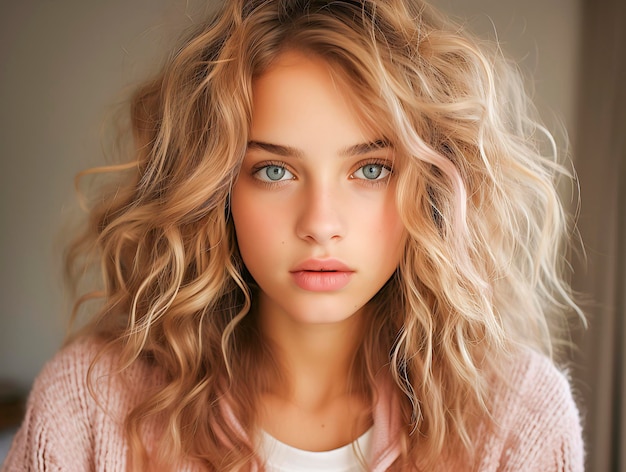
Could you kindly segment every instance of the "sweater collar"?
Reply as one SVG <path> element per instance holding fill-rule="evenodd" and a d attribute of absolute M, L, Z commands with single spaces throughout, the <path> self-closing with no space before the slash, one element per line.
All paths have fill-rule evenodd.
<path fill-rule="evenodd" d="M 382 472 L 388 469 L 395 460 L 399 457 L 401 450 L 400 441 L 398 440 L 401 427 L 401 418 L 400 411 L 396 396 L 393 393 L 393 382 L 386 375 L 377 379 L 377 398 L 374 406 L 373 415 L 373 435 L 372 442 L 373 446 L 371 468 L 371 472 Z"/>

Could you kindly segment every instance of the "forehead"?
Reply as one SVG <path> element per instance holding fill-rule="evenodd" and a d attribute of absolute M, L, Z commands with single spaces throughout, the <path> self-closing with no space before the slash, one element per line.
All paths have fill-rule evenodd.
<path fill-rule="evenodd" d="M 303 125 L 312 133 L 317 133 L 326 136 L 339 132 L 354 139 L 358 136 L 359 141 L 386 140 L 387 136 L 378 126 L 374 126 L 363 111 L 367 107 L 359 98 L 346 73 L 340 66 L 317 55 L 304 52 L 290 50 L 281 53 L 264 72 L 255 77 L 252 84 L 253 100 L 252 127 L 251 131 L 254 139 L 256 134 L 272 134 L 280 130 L 285 131 Z"/>

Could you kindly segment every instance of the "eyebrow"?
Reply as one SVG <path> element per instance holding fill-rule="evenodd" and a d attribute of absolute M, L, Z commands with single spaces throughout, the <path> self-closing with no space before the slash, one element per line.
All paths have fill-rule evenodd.
<path fill-rule="evenodd" d="M 248 142 L 248 149 L 259 149 L 280 156 L 284 157 L 303 158 L 305 154 L 302 150 L 289 146 L 282 145 L 253 140 Z M 382 139 L 369 142 L 356 144 L 340 150 L 339 155 L 343 157 L 350 157 L 364 155 L 377 150 L 382 150 L 391 148 L 390 144 L 387 140 Z"/>

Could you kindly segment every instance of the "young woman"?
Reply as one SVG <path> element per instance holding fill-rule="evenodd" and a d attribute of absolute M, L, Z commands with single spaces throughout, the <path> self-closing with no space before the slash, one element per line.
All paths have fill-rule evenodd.
<path fill-rule="evenodd" d="M 564 312 L 578 310 L 560 273 L 566 220 L 554 186 L 563 168 L 540 151 L 551 138 L 534 118 L 517 73 L 494 48 L 474 40 L 422 2 L 411 0 L 229 0 L 218 14 L 185 42 L 158 76 L 137 91 L 129 106 L 135 147 L 128 163 L 95 171 L 120 173 L 113 187 L 92 207 L 88 229 L 69 251 L 69 268 L 95 267 L 102 272 L 102 285 L 78 299 L 77 308 L 98 299 L 102 306 L 42 372 L 31 393 L 27 415 L 6 462 L 5 470 L 210 470 L 323 471 L 390 470 L 571 471 L 584 469 L 580 422 L 567 379 L 550 360 Z"/>

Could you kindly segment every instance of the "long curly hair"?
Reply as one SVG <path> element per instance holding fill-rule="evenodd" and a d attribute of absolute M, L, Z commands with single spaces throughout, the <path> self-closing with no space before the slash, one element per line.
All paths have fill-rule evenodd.
<path fill-rule="evenodd" d="M 172 463 L 184 456 L 209 470 L 245 470 L 259 464 L 251 439 L 256 426 L 255 402 L 271 376 L 280 374 L 250 312 L 256 292 L 239 255 L 229 208 L 229 194 L 245 153 L 252 112 L 252 83 L 285 49 L 293 49 L 322 58 L 335 70 L 362 121 L 390 141 L 402 166 L 397 185 L 397 205 L 408 235 L 403 259 L 394 275 L 370 303 L 372 315 L 358 351 L 356 372 L 366 389 L 374 390 L 374 377 L 381 368 L 389 372 L 402 413 L 402 455 L 394 465 L 397 470 L 430 469 L 444 455 L 465 455 L 471 464 L 476 418 L 489 417 L 488 381 L 521 346 L 550 354 L 561 333 L 563 313 L 577 309 L 562 273 L 568 223 L 556 190 L 557 177 L 570 174 L 558 163 L 553 139 L 536 118 L 517 69 L 503 58 L 496 45 L 479 41 L 420 0 L 229 0 L 212 19 L 192 33 L 171 57 L 158 76 L 140 87 L 129 102 L 133 147 L 120 164 L 91 170 L 84 174 L 115 174 L 114 184 L 91 206 L 86 231 L 70 247 L 66 261 L 71 280 L 79 280 L 87 267 L 100 268 L 102 285 L 84 293 L 75 304 L 75 315 L 91 300 L 100 300 L 98 311 L 80 332 L 105 339 L 104 351 L 116 350 L 122 370 L 136 362 L 146 362 L 163 372 L 165 383 L 134 408 L 125 421 L 133 470 L 145 469 L 151 461 Z M 148 456 L 142 440 L 142 429 L 148 420 L 163 423 L 158 459 Z"/>

